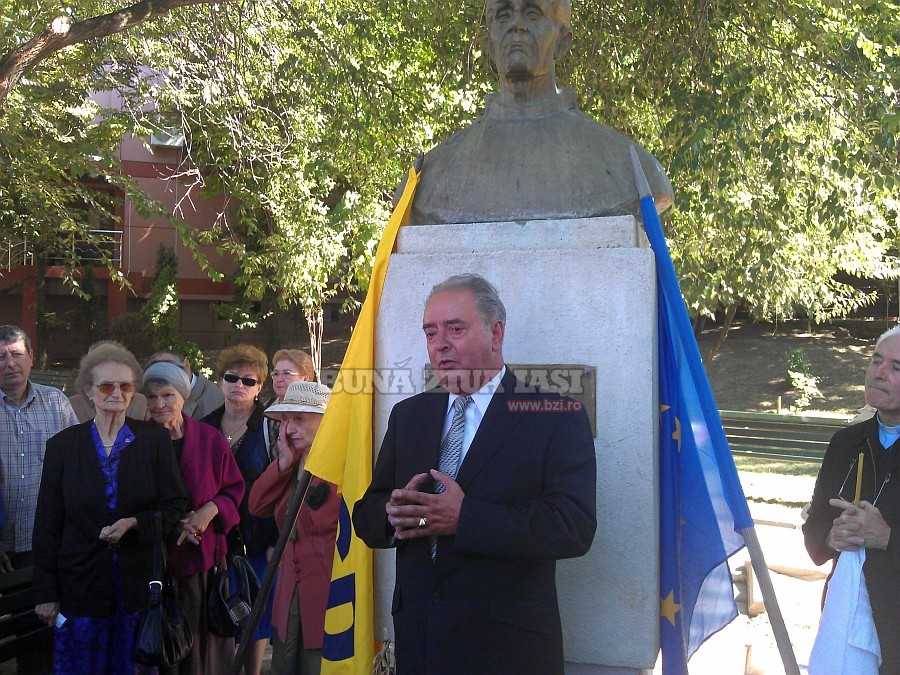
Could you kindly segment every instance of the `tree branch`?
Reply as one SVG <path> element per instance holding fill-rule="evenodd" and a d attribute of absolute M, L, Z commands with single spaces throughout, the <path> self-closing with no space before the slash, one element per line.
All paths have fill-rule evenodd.
<path fill-rule="evenodd" d="M 141 0 L 134 4 L 107 14 L 75 22 L 67 15 L 57 16 L 42 32 L 0 58 L 0 107 L 4 103 L 9 93 L 27 73 L 43 60 L 65 47 L 118 33 L 158 17 L 183 6 L 225 2 L 229 0 Z"/>

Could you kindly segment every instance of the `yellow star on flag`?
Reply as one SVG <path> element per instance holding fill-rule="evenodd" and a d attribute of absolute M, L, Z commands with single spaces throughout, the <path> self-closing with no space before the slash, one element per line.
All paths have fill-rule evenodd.
<path fill-rule="evenodd" d="M 674 602 L 674 592 L 671 590 L 666 598 L 661 600 L 661 607 L 660 614 L 669 620 L 673 627 L 675 626 L 675 615 L 681 609 L 682 605 Z"/>
<path fill-rule="evenodd" d="M 672 439 L 676 441 L 677 445 L 678 452 L 682 451 L 681 450 L 681 424 L 680 420 L 677 416 L 675 419 L 675 430 L 672 434 Z"/>
<path fill-rule="evenodd" d="M 681 451 L 681 423 L 679 418 L 675 417 L 674 421 L 675 425 L 675 430 L 672 434 L 672 439 L 676 441 L 678 453 Z M 664 413 L 672 407 L 664 404 L 660 404 L 659 408 L 660 414 Z"/>

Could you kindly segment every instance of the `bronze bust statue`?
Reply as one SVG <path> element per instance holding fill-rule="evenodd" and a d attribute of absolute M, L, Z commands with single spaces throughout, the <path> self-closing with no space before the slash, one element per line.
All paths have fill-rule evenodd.
<path fill-rule="evenodd" d="M 623 134 L 593 120 L 578 109 L 574 90 L 556 86 L 555 64 L 572 43 L 570 0 L 488 0 L 486 8 L 488 35 L 485 46 L 499 73 L 499 91 L 488 96 L 483 117 L 426 153 L 408 224 L 415 225 L 591 217 L 629 214 L 640 215 L 638 196 L 628 146 L 635 145 L 660 213 L 673 202 L 673 190 L 662 166 L 654 157 Z"/>

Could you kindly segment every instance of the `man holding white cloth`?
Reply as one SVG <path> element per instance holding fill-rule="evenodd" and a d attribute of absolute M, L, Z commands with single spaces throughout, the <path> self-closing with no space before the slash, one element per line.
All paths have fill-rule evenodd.
<path fill-rule="evenodd" d="M 894 327 L 879 338 L 866 375 L 865 384 L 866 402 L 878 411 L 874 417 L 836 432 L 828 448 L 816 482 L 808 519 L 803 528 L 806 547 L 813 561 L 820 565 L 831 559 L 839 562 L 832 573 L 821 626 L 810 664 L 810 673 L 852 672 L 841 668 L 841 664 L 869 662 L 877 665 L 879 646 L 881 656 L 880 675 L 900 675 L 900 536 L 892 536 L 893 529 L 900 523 L 900 443 L 895 443 L 900 436 L 900 327 Z M 877 633 L 877 641 L 871 634 L 872 620 Z M 855 665 L 851 671 L 860 675 L 861 665 Z M 846 625 L 836 620 L 836 615 L 843 615 Z"/>

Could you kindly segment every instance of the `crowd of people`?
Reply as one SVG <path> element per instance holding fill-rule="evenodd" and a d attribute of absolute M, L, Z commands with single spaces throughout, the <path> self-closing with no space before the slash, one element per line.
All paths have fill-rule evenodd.
<path fill-rule="evenodd" d="M 259 578 L 263 578 L 285 516 L 283 506 L 311 445 L 331 391 L 317 382 L 310 357 L 300 349 L 280 349 L 272 360 L 272 399 L 265 405 L 260 399 L 269 370 L 269 360 L 259 348 L 239 343 L 220 352 L 213 383 L 194 370 L 183 355 L 167 350 L 152 354 L 142 368 L 133 354 L 116 341 L 95 342 L 80 362 L 74 397 L 29 380 L 34 357 L 28 336 L 18 326 L 0 326 L 0 454 L 5 520 L 0 538 L 0 573 L 32 566 L 36 615 L 55 629 L 52 647 L 30 650 L 17 658 L 19 673 L 131 673 L 148 671 L 134 660 L 135 627 L 149 597 L 154 541 L 162 535 L 169 574 L 194 637 L 191 651 L 177 666 L 160 672 L 223 673 L 232 668 L 239 640 L 252 641 L 243 651 L 243 673 L 261 673 L 265 648 L 271 638 L 275 646 L 272 673 L 319 673 L 325 606 L 337 524 L 336 489 L 317 480 L 307 495 L 308 508 L 290 528 L 295 555 L 288 556 L 273 588 L 254 634 L 226 638 L 209 631 L 206 594 L 230 551 L 244 553 Z M 162 533 L 154 528 L 155 513 L 161 514 Z M 303 555 L 303 569 L 297 569 L 296 555 Z"/>

